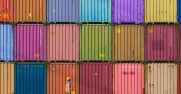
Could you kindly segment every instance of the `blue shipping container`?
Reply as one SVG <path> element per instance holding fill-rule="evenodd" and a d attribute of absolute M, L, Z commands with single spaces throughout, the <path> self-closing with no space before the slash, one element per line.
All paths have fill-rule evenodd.
<path fill-rule="evenodd" d="M 15 94 L 46 94 L 46 66 L 45 64 L 29 64 L 25 62 L 23 62 L 27 64 L 16 64 L 15 67 Z"/>
<path fill-rule="evenodd" d="M 180 24 L 181 22 L 181 0 L 178 0 L 177 3 L 177 11 L 178 15 L 177 13 L 177 19 Z"/>
<path fill-rule="evenodd" d="M 80 0 L 80 21 L 83 22 L 111 22 L 111 0 Z"/>
<path fill-rule="evenodd" d="M 10 61 L 14 60 L 14 56 L 13 58 L 14 54 L 13 56 L 14 50 L 13 52 L 14 46 L 14 39 L 13 41 L 14 37 L 13 30 L 13 26 L 9 24 L 0 24 L 0 60 L 6 61 Z"/>
<path fill-rule="evenodd" d="M 79 0 L 47 0 L 47 21 L 50 22 L 79 22 Z"/>

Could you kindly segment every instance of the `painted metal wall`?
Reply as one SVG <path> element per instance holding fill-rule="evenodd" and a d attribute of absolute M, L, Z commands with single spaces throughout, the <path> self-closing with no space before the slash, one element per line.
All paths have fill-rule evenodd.
<path fill-rule="evenodd" d="M 12 0 L 0 0 L 0 22 L 12 22 L 13 20 L 13 4 Z"/>
<path fill-rule="evenodd" d="M 114 83 L 115 93 L 113 94 L 145 94 L 144 91 L 144 66 L 143 64 L 135 63 L 127 63 L 123 62 L 125 63 L 115 64 L 114 74 L 115 72 L 114 76 L 115 74 Z"/>
<path fill-rule="evenodd" d="M 1 82 L 0 87 L 0 94 L 14 94 L 14 63 L 10 62 L 12 63 L 8 62 L 0 62 L 0 84 Z"/>
<path fill-rule="evenodd" d="M 131 23 L 129 22 L 134 23 L 143 23 L 144 21 L 144 0 L 112 0 L 112 22 L 115 23 Z"/>
<path fill-rule="evenodd" d="M 80 22 L 111 22 L 111 0 L 80 0 Z"/>
<path fill-rule="evenodd" d="M 163 63 L 153 62 L 155 63 L 148 64 L 146 67 L 146 71 L 145 78 L 146 82 L 145 89 L 145 94 L 177 94 L 177 66 L 176 64 L 172 64 L 167 62 Z"/>
<path fill-rule="evenodd" d="M 112 47 L 111 49 L 112 33 L 112 29 L 111 25 L 101 24 L 97 25 L 90 24 L 86 25 L 82 25 L 81 28 L 81 49 L 80 47 L 81 51 L 81 60 L 111 60 L 111 51 Z"/>
<path fill-rule="evenodd" d="M 50 22 L 79 22 L 79 0 L 47 0 L 47 21 Z"/>
<path fill-rule="evenodd" d="M 13 3 L 14 3 L 13 7 L 14 5 L 13 9 L 14 7 L 14 16 L 13 20 L 16 22 L 45 22 L 46 20 L 46 0 L 14 0 Z"/>
<path fill-rule="evenodd" d="M 85 61 L 83 65 L 82 63 L 80 66 L 80 94 L 113 94 L 113 66 L 112 64 L 102 63 L 101 62 L 99 63 L 92 62 L 88 63 L 85 64 Z"/>
<path fill-rule="evenodd" d="M 48 38 L 48 45 L 47 43 L 48 47 L 48 60 L 74 60 L 78 61 L 79 59 L 79 52 L 80 46 L 79 48 L 80 44 L 79 45 L 80 41 L 80 26 L 75 24 L 52 24 L 48 26 L 48 32 L 47 30 Z"/>
<path fill-rule="evenodd" d="M 0 60 L 9 61 L 10 61 L 14 60 L 14 37 L 13 26 L 9 24 L 0 24 Z"/>
<path fill-rule="evenodd" d="M 160 60 L 166 61 L 170 61 L 177 60 L 177 56 L 176 43 L 176 26 L 172 25 L 150 25 L 147 27 L 146 36 L 146 60 L 157 61 L 162 61 Z"/>
<path fill-rule="evenodd" d="M 71 82 L 72 92 L 74 94 L 79 94 L 79 65 L 75 63 L 65 62 L 58 62 L 54 63 L 50 63 L 49 67 L 48 84 L 49 84 L 48 87 L 48 94 L 65 94 L 66 86 L 66 81 L 67 77 L 70 77 L 71 78 Z"/>
<path fill-rule="evenodd" d="M 146 23 L 151 22 L 177 22 L 177 0 L 145 0 L 145 21 Z"/>
<path fill-rule="evenodd" d="M 46 29 L 45 25 L 29 24 L 20 24 L 15 27 L 15 59 L 18 60 L 46 60 Z"/>
<path fill-rule="evenodd" d="M 115 27 L 113 37 L 113 55 L 112 53 L 113 57 L 113 60 L 120 61 L 130 61 L 134 60 L 139 61 L 144 60 L 144 26 L 138 25 L 115 25 Z"/>
<path fill-rule="evenodd" d="M 46 72 L 46 65 L 42 63 L 41 65 L 39 61 L 39 64 L 34 64 L 37 62 L 31 62 L 28 64 L 27 62 L 23 62 L 24 64 L 19 63 L 15 65 L 15 94 L 46 94 L 46 75 L 47 77 Z"/>

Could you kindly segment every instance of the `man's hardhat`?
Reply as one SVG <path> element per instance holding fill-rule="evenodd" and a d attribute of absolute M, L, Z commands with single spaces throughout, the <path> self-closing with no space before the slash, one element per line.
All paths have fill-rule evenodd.
<path fill-rule="evenodd" d="M 69 77 L 67 77 L 67 81 L 71 80 L 71 78 Z"/>

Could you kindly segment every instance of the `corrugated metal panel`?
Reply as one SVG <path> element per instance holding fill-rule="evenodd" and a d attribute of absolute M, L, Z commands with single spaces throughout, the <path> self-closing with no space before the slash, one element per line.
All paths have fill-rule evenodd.
<path fill-rule="evenodd" d="M 178 84 L 177 82 L 178 88 L 178 94 L 181 94 L 181 64 L 179 64 L 178 67 Z"/>
<path fill-rule="evenodd" d="M 48 22 L 79 22 L 79 0 L 47 0 L 47 18 Z"/>
<path fill-rule="evenodd" d="M 45 25 L 28 24 L 20 24 L 15 27 L 15 59 L 18 60 L 46 60 L 46 29 Z"/>
<path fill-rule="evenodd" d="M 14 59 L 13 55 L 14 57 L 14 40 L 13 42 L 14 38 L 13 26 L 9 24 L 0 24 L 0 60 L 9 61 L 15 60 Z"/>
<path fill-rule="evenodd" d="M 70 77 L 71 79 L 70 83 L 71 82 L 72 93 L 75 94 L 79 94 L 79 65 L 75 63 L 58 62 L 56 63 L 50 63 L 49 72 L 49 77 L 48 75 L 49 79 L 48 82 L 49 84 L 48 88 L 49 90 L 48 94 L 65 94 L 66 90 L 65 92 L 66 88 L 66 84 L 67 80 L 66 82 L 67 77 Z"/>
<path fill-rule="evenodd" d="M 11 0 L 0 0 L 0 22 L 12 22 L 13 20 L 13 1 Z"/>
<path fill-rule="evenodd" d="M 86 63 L 80 65 L 80 94 L 113 94 L 113 65 L 111 64 L 102 63 L 98 63 L 92 62 L 93 63 L 88 63 L 84 64 Z"/>
<path fill-rule="evenodd" d="M 181 0 L 177 0 L 177 19 L 180 24 L 181 22 Z"/>
<path fill-rule="evenodd" d="M 83 22 L 111 22 L 111 0 L 80 0 L 80 21 Z"/>
<path fill-rule="evenodd" d="M 45 64 L 32 64 L 36 62 L 33 62 L 25 64 L 25 63 L 27 62 L 23 62 L 24 64 L 21 64 L 19 63 L 15 65 L 15 94 L 46 94 L 46 66 Z"/>
<path fill-rule="evenodd" d="M 17 22 L 45 22 L 46 20 L 46 0 L 15 0 L 13 1 L 14 3 L 14 21 Z"/>
<path fill-rule="evenodd" d="M 121 64 L 115 64 L 115 77 L 114 75 L 115 79 L 114 80 L 115 94 L 144 94 L 144 65 L 142 64 L 134 63 L 130 64 L 132 63 L 123 63 Z"/>
<path fill-rule="evenodd" d="M 181 26 L 179 24 L 177 27 L 176 39 L 177 43 L 176 42 L 177 48 L 177 61 L 181 61 Z"/>
<path fill-rule="evenodd" d="M 119 23 L 123 22 L 126 23 L 124 22 L 128 23 L 126 22 L 142 23 L 144 22 L 144 0 L 112 0 L 112 19 L 113 23 Z"/>
<path fill-rule="evenodd" d="M 134 60 L 144 60 L 144 26 L 138 25 L 116 25 L 115 27 L 113 39 L 113 60 L 129 61 Z"/>
<path fill-rule="evenodd" d="M 156 61 L 164 60 L 165 61 L 167 60 L 172 61 L 177 59 L 176 48 L 176 26 L 172 25 L 151 25 L 147 27 L 146 42 L 146 58 L 147 60 Z"/>
<path fill-rule="evenodd" d="M 0 87 L 0 94 L 14 94 L 14 64 L 13 63 L 5 62 L 7 63 L 4 62 L 0 62 L 0 84 L 1 82 Z"/>
<path fill-rule="evenodd" d="M 82 25 L 81 30 L 81 60 L 111 60 L 111 43 L 112 39 L 111 38 L 112 34 L 112 30 L 111 25 L 105 25 L 107 24 L 99 25 L 94 25 L 88 24 L 90 25 Z"/>
<path fill-rule="evenodd" d="M 177 0 L 145 0 L 145 20 L 146 24 L 148 22 L 177 22 Z"/>
<path fill-rule="evenodd" d="M 158 64 L 158 63 L 156 64 L 148 64 L 146 67 L 146 78 L 145 76 L 146 83 L 146 87 L 145 85 L 146 90 L 145 94 L 177 94 L 177 65 L 175 64 L 164 63 Z"/>
<path fill-rule="evenodd" d="M 79 39 L 80 35 L 80 26 L 75 24 L 57 24 L 55 25 L 49 25 L 48 28 L 48 60 L 77 60 L 75 61 L 79 60 L 79 49 L 80 43 L 79 45 L 80 37 Z"/>

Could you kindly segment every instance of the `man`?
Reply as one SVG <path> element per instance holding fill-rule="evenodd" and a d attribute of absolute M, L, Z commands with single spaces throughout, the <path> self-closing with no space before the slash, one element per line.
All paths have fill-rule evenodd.
<path fill-rule="evenodd" d="M 66 81 L 67 79 L 66 86 L 66 93 L 64 94 L 71 94 L 72 87 L 71 83 L 71 79 L 72 78 L 68 77 L 67 77 Z"/>

